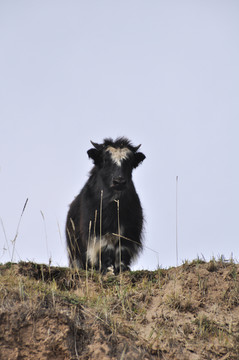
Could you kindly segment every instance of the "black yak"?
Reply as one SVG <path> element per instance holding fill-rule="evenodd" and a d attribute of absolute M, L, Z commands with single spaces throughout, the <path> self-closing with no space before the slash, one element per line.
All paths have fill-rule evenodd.
<path fill-rule="evenodd" d="M 114 141 L 109 138 L 105 139 L 103 144 L 99 144 L 91 142 L 94 147 L 87 151 L 88 155 L 94 162 L 94 166 L 90 173 L 88 180 L 78 196 L 71 203 L 67 217 L 66 226 L 66 233 L 68 254 L 71 267 L 86 268 L 92 267 L 105 273 L 110 267 L 116 275 L 121 271 L 127 271 L 132 261 L 139 253 L 142 248 L 143 213 L 140 201 L 134 186 L 132 179 L 132 171 L 145 159 L 145 155 L 138 151 L 140 145 L 135 147 L 128 139 L 121 137 Z"/>

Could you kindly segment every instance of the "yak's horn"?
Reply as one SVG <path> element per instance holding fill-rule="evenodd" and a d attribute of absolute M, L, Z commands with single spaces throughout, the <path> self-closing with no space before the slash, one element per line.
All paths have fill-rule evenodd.
<path fill-rule="evenodd" d="M 135 147 L 135 152 L 137 152 L 141 146 L 141 144 Z"/>
<path fill-rule="evenodd" d="M 99 144 L 92 141 L 90 141 L 93 146 L 98 150 L 101 150 L 102 149 L 102 145 Z"/>

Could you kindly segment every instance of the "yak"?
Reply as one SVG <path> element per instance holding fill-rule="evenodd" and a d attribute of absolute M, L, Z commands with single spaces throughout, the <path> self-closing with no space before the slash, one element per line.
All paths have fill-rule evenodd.
<path fill-rule="evenodd" d="M 93 160 L 94 166 L 91 171 L 88 180 L 77 197 L 73 201 L 70 205 L 66 222 L 66 231 L 67 247 L 70 266 L 85 269 L 91 267 L 104 273 L 111 269 L 116 275 L 122 271 L 129 270 L 131 263 L 136 257 L 142 249 L 143 212 L 140 200 L 132 180 L 132 171 L 145 159 L 145 155 L 138 151 L 141 145 L 135 147 L 126 137 L 120 137 L 114 141 L 110 138 L 106 138 L 102 144 L 91 142 L 94 147 L 87 151 L 89 157 Z"/>

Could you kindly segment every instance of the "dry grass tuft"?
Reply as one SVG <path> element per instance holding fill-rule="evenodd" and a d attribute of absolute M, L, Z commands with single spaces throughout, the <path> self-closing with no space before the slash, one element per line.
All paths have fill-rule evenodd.
<path fill-rule="evenodd" d="M 103 276 L 96 272 L 75 270 L 31 263 L 7 264 L 0 266 L 0 350 L 0 358 L 13 359 L 21 358 L 34 359 L 124 359 L 209 359 L 238 359 L 239 319 L 239 288 L 238 283 L 239 265 L 232 262 L 218 261 L 214 259 L 208 263 L 197 260 L 193 262 L 185 262 L 182 266 L 166 270 L 126 272 L 117 276 L 108 275 Z"/>

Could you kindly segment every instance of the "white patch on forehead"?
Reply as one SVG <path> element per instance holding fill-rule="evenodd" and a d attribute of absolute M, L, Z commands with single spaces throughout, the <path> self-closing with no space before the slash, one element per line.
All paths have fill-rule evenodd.
<path fill-rule="evenodd" d="M 111 154 L 112 161 L 118 165 L 119 166 L 121 166 L 121 162 L 126 159 L 127 159 L 129 154 L 131 151 L 127 148 L 116 148 L 109 146 L 108 146 L 106 150 L 107 151 Z"/>

